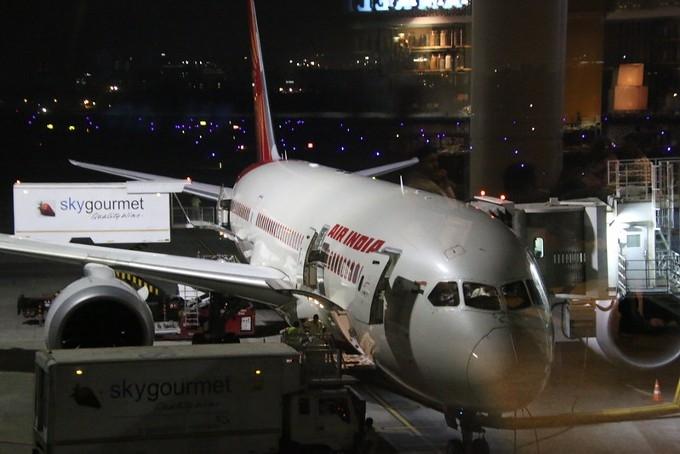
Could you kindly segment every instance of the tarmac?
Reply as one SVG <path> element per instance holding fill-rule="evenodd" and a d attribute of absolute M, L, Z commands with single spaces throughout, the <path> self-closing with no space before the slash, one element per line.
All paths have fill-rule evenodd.
<path fill-rule="evenodd" d="M 23 318 L 17 314 L 16 302 L 19 295 L 36 296 L 49 295 L 81 276 L 81 267 L 42 262 L 27 258 L 0 254 L 0 388 L 0 454 L 31 453 L 33 412 L 33 357 L 35 350 L 43 348 L 43 327 L 23 323 Z M 671 402 L 680 376 L 680 363 L 653 371 L 640 371 L 617 367 L 596 355 L 581 342 L 557 342 L 552 373 L 546 389 L 524 414 L 543 415 L 609 408 L 621 408 L 651 404 L 655 379 L 660 381 L 663 402 Z M 675 418 L 548 429 L 514 431 L 487 429 L 485 436 L 493 453 L 574 453 L 680 453 L 680 418 Z M 359 390 L 367 400 L 367 416 L 371 416 L 381 441 L 377 452 L 412 453 L 445 453 L 447 441 L 459 437 L 458 432 L 446 426 L 442 413 L 425 407 L 371 381 L 359 385 Z M 194 233 L 180 233 L 188 236 L 181 242 L 186 256 L 199 252 L 206 254 L 215 253 L 215 244 L 202 240 L 195 242 Z M 158 251 L 171 246 L 158 246 Z"/>

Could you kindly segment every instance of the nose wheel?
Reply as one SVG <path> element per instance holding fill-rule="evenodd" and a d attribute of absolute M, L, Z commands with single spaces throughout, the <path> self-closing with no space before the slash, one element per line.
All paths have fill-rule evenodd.
<path fill-rule="evenodd" d="M 446 454 L 490 454 L 490 448 L 486 439 L 483 437 L 476 438 L 466 443 L 459 439 L 450 440 L 447 445 Z"/>
<path fill-rule="evenodd" d="M 445 412 L 445 416 L 448 426 L 460 431 L 462 439 L 454 439 L 449 441 L 447 445 L 447 454 L 489 454 L 490 450 L 489 445 L 484 435 L 484 430 L 477 421 L 475 412 L 462 409 L 458 409 L 450 412 Z"/>

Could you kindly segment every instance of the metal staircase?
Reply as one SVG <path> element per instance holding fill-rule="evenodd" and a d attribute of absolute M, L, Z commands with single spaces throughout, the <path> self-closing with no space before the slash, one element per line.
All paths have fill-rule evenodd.
<path fill-rule="evenodd" d="M 645 222 L 653 229 L 654 241 L 649 244 L 649 254 L 646 260 L 626 260 L 624 256 L 619 256 L 618 279 L 618 290 L 620 294 L 632 289 L 638 291 L 659 291 L 680 296 L 680 254 L 674 250 L 680 245 L 679 231 L 675 222 L 677 208 L 675 202 L 675 195 L 680 189 L 674 175 L 680 171 L 680 159 L 642 159 L 608 161 L 608 183 L 614 194 L 614 210 L 618 216 L 619 205 L 634 203 L 649 203 L 650 211 L 649 219 L 640 219 L 640 224 Z M 631 280 L 632 275 L 645 277 Z"/>

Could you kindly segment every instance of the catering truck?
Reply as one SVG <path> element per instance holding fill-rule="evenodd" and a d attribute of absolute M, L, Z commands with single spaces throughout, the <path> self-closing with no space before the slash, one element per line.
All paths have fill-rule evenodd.
<path fill-rule="evenodd" d="M 240 344 L 106 348 L 41 351 L 36 354 L 36 375 L 34 437 L 34 453 L 162 453 L 213 452 L 250 453 L 351 451 L 360 435 L 365 415 L 365 404 L 352 389 L 340 380 L 322 380 L 323 386 L 304 378 L 305 363 L 300 353 L 285 344 L 273 343 L 245 343 Z"/>

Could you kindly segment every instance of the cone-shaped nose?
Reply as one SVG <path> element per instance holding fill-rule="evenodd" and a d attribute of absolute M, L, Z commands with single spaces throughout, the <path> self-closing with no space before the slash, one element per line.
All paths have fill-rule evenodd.
<path fill-rule="evenodd" d="M 544 327 L 532 327 L 525 324 L 511 324 L 511 325 L 495 328 L 482 337 L 470 354 L 467 370 L 468 385 L 479 408 L 507 411 L 525 407 L 542 391 L 549 375 L 552 358 L 552 340 Z"/>

